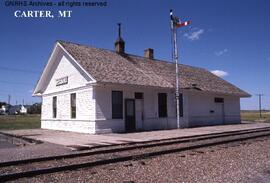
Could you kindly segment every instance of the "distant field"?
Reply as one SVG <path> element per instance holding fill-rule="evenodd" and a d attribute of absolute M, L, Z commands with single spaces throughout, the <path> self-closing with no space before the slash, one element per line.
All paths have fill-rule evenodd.
<path fill-rule="evenodd" d="M 0 130 L 6 130 L 23 129 L 27 129 L 40 128 L 41 124 L 40 123 L 40 115 L 0 115 Z"/>
<path fill-rule="evenodd" d="M 0 115 L 0 130 L 6 130 L 25 129 L 29 129 L 40 128 L 41 126 L 40 119 L 40 115 Z M 259 112 L 257 111 L 241 111 L 241 117 L 243 121 L 258 121 L 269 122 L 270 124 L 270 111 L 263 111 L 262 113 L 262 117 L 260 120 Z"/>
<path fill-rule="evenodd" d="M 260 116 L 259 111 L 241 111 L 241 116 L 242 120 L 251 121 L 256 121 L 269 122 L 270 124 L 270 112 L 268 111 L 263 111 L 262 114 L 262 118 L 260 118 Z"/>

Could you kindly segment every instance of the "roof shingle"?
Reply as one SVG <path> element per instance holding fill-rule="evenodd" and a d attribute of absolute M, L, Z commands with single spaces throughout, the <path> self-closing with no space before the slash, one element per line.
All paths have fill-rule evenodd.
<path fill-rule="evenodd" d="M 96 48 L 77 44 L 63 41 L 58 41 L 87 72 L 98 82 L 111 83 L 126 84 L 157 87 L 174 88 L 175 84 L 175 64 L 169 62 L 137 56 L 129 54 L 121 55 L 113 51 L 109 50 Z M 205 69 L 179 64 L 180 82 L 180 88 L 198 88 L 203 91 L 211 92 L 230 95 L 237 95 L 243 97 L 249 97 L 250 95 L 244 91 L 215 75 Z"/>

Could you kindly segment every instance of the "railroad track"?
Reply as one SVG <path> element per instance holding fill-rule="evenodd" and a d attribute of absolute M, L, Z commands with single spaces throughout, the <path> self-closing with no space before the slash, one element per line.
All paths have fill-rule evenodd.
<path fill-rule="evenodd" d="M 270 127 L 264 128 L 236 131 L 211 134 L 199 135 L 188 137 L 183 137 L 159 140 L 155 140 L 146 142 L 139 142 L 122 145 L 117 145 L 106 147 L 97 148 L 90 151 L 57 156 L 38 158 L 0 163 L 0 181 L 7 181 L 25 177 L 29 177 L 44 174 L 77 169 L 86 167 L 90 167 L 133 160 L 136 160 L 153 157 L 165 154 L 197 149 L 198 148 L 208 147 L 217 145 L 246 140 L 263 137 L 270 136 Z"/>

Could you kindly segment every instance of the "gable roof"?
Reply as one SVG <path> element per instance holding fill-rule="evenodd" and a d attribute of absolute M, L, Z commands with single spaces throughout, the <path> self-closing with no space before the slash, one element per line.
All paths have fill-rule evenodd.
<path fill-rule="evenodd" d="M 98 82 L 105 83 L 130 84 L 133 85 L 148 86 L 170 88 L 174 88 L 175 84 L 175 64 L 161 60 L 149 59 L 144 57 L 127 54 L 122 55 L 110 50 L 96 48 L 87 46 L 64 41 L 58 41 L 67 52 Z M 180 72 L 179 80 L 180 88 L 185 89 L 189 89 L 193 88 L 208 92 L 211 92 L 229 95 L 237 95 L 243 97 L 249 97 L 249 94 L 205 69 L 179 64 L 179 74 Z"/>

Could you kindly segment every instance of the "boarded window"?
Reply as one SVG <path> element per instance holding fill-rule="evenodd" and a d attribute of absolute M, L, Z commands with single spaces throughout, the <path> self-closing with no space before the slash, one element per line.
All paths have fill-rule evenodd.
<path fill-rule="evenodd" d="M 135 99 L 143 99 L 143 93 L 139 92 L 135 92 Z"/>
<path fill-rule="evenodd" d="M 158 109 L 159 117 L 167 117 L 167 94 L 165 93 L 158 93 Z"/>
<path fill-rule="evenodd" d="M 183 117 L 183 95 L 181 92 L 179 95 L 179 111 L 180 117 Z"/>
<path fill-rule="evenodd" d="M 52 104 L 53 103 L 52 107 L 53 105 L 53 118 L 56 118 L 57 116 L 57 98 L 55 95 L 53 98 Z"/>
<path fill-rule="evenodd" d="M 71 103 L 71 118 L 76 118 L 76 93 L 73 93 L 69 96 L 72 96 L 70 97 Z"/>
<path fill-rule="evenodd" d="M 112 118 L 115 119 L 123 119 L 123 95 L 122 91 L 112 91 Z"/>
<path fill-rule="evenodd" d="M 224 98 L 215 98 L 215 103 L 224 103 Z"/>

